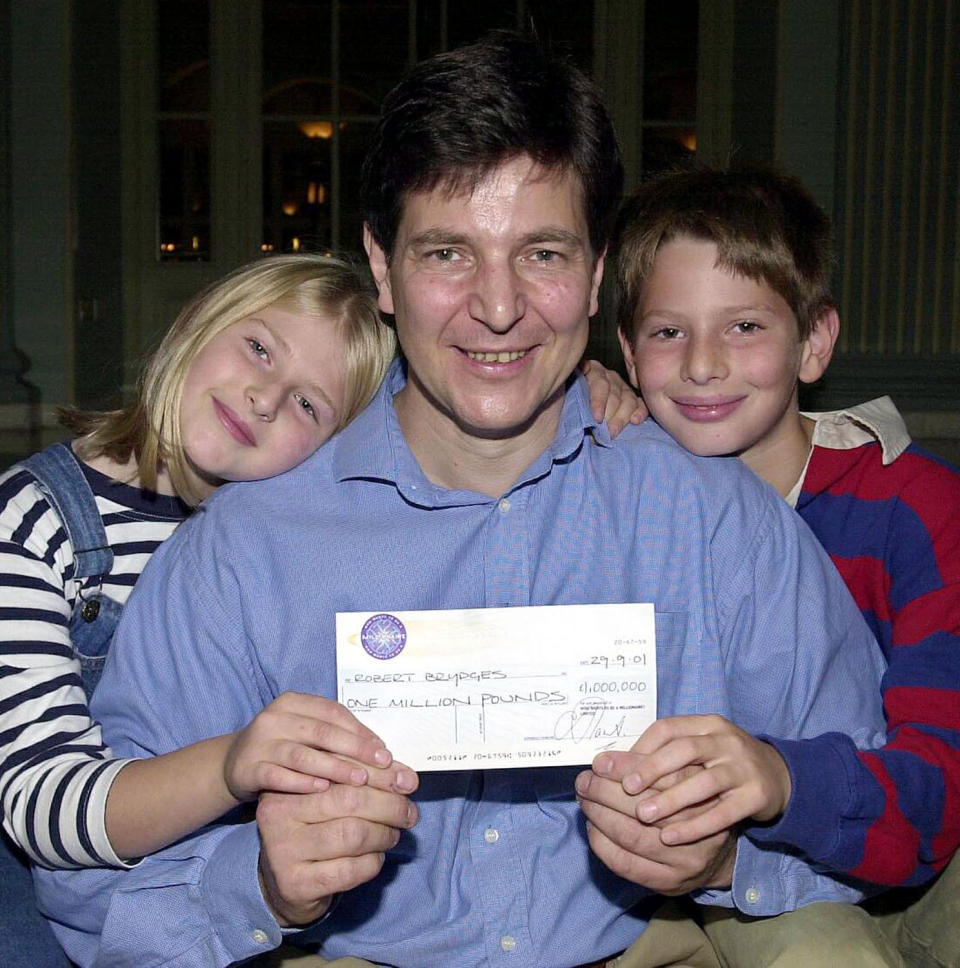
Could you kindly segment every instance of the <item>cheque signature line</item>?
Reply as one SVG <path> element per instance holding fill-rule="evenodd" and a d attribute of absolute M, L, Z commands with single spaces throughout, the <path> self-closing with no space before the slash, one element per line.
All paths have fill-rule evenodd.
<path fill-rule="evenodd" d="M 576 743 L 592 740 L 609 738 L 613 742 L 624 737 L 626 715 L 615 719 L 609 714 L 610 710 L 593 705 L 586 707 L 580 702 L 559 716 L 555 724 L 554 739 L 568 739 Z"/>

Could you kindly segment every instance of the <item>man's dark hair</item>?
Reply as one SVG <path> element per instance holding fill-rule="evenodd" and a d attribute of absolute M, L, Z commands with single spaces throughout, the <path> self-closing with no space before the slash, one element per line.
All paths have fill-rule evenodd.
<path fill-rule="evenodd" d="M 557 172 L 572 171 L 582 186 L 592 249 L 598 254 L 605 248 L 622 190 L 623 171 L 612 125 L 595 84 L 565 58 L 549 54 L 536 40 L 512 31 L 493 31 L 475 44 L 422 61 L 385 97 L 381 119 L 362 168 L 361 195 L 364 219 L 387 258 L 391 256 L 407 192 L 430 191 L 441 185 L 452 192 L 471 190 L 500 164 L 526 154 L 543 167 Z"/>

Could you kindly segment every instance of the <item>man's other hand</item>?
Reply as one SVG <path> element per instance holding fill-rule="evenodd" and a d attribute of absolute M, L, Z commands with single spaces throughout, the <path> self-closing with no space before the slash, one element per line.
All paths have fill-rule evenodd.
<path fill-rule="evenodd" d="M 655 793 L 654 787 L 638 795 L 626 794 L 620 780 L 599 775 L 593 770 L 586 770 L 576 778 L 577 799 L 588 823 L 588 838 L 592 850 L 606 866 L 621 877 L 665 895 L 681 895 L 701 887 L 724 888 L 730 886 L 736 855 L 735 831 L 728 830 L 692 843 L 672 846 L 662 842 L 660 826 L 641 822 L 637 816 L 638 801 Z M 666 779 L 664 786 L 678 782 L 686 775 L 686 771 Z M 683 816 L 690 817 L 709 805 L 689 809 Z"/>
<path fill-rule="evenodd" d="M 265 793 L 261 796 L 257 812 L 262 844 L 259 863 L 261 887 L 265 900 L 282 927 L 306 925 L 323 916 L 335 895 L 349 890 L 376 877 L 384 863 L 385 853 L 396 845 L 402 831 L 413 826 L 417 819 L 417 807 L 404 795 L 370 787 L 333 784 L 325 791 L 308 794 Z"/>

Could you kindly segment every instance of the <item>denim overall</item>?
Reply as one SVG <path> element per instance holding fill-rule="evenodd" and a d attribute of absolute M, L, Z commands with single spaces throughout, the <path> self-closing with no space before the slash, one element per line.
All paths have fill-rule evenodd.
<path fill-rule="evenodd" d="M 57 443 L 21 462 L 37 478 L 38 486 L 56 510 L 65 527 L 74 550 L 75 579 L 106 576 L 112 567 L 113 557 L 92 491 L 69 445 Z M 0 852 L 0 965 L 4 968 L 67 968 L 70 964 L 35 905 L 29 868 L 21 853 L 4 837 Z M 83 684 L 88 700 L 100 677 L 108 649 L 122 610 L 122 605 L 102 594 L 98 585 L 95 590 L 84 591 L 78 598 L 68 627 L 74 652 L 81 664 Z"/>

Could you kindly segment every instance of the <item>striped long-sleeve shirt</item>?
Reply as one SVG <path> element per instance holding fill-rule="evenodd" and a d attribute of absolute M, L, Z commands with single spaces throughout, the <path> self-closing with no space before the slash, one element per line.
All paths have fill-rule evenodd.
<path fill-rule="evenodd" d="M 25 468 L 16 465 L 0 477 L 0 791 L 4 828 L 38 865 L 60 867 L 123 865 L 110 846 L 105 827 L 105 803 L 110 784 L 128 760 L 114 759 L 103 742 L 99 725 L 92 720 L 81 684 L 79 665 L 70 645 L 69 621 L 80 591 L 99 584 L 99 578 L 74 579 L 74 551 L 60 519 Z M 102 582 L 101 592 L 123 604 L 153 552 L 184 517 L 185 509 L 176 498 L 155 495 L 113 480 L 83 464 L 115 558 L 111 572 Z"/>
<path fill-rule="evenodd" d="M 829 553 L 879 642 L 890 667 L 881 682 L 889 739 L 881 749 L 858 752 L 848 740 L 835 734 L 797 743 L 776 743 L 793 774 L 795 795 L 781 822 L 756 833 L 757 839 L 791 843 L 819 862 L 875 884 L 907 885 L 925 882 L 946 865 L 960 844 L 960 473 L 911 443 L 891 402 L 885 398 L 845 411 L 819 415 L 813 448 L 795 507 Z"/>

